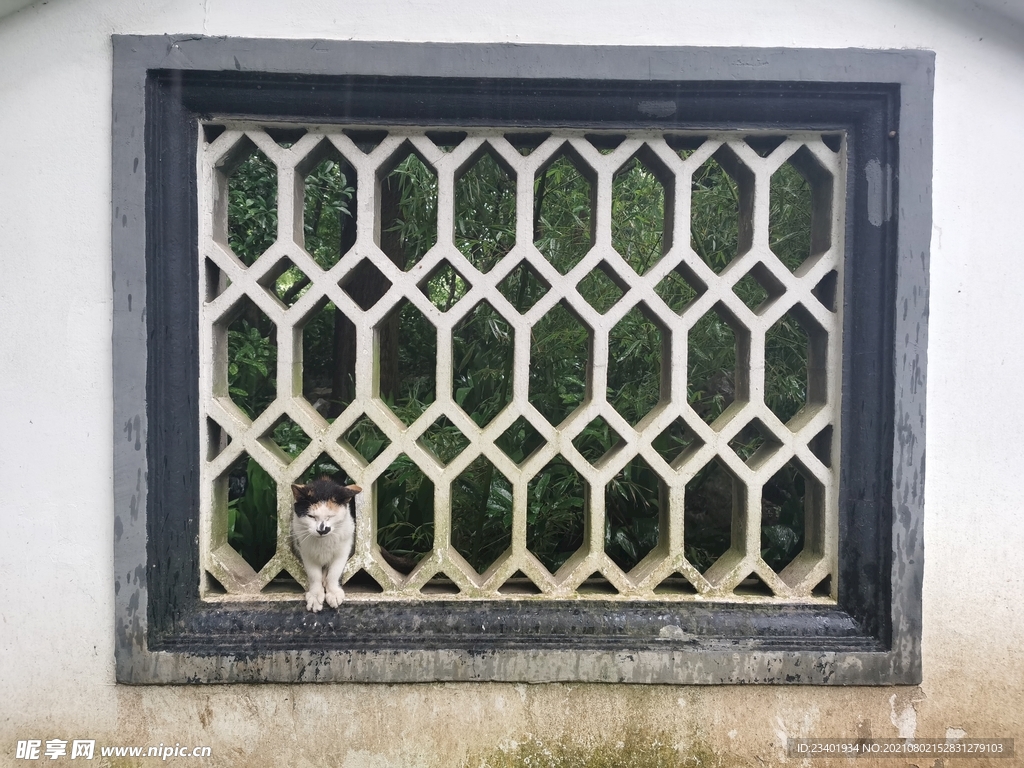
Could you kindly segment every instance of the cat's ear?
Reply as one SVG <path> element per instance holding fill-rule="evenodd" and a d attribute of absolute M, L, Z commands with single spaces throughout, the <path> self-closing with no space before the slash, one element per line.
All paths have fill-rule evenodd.
<path fill-rule="evenodd" d="M 350 491 L 354 496 L 362 491 L 361 487 L 355 484 L 346 486 L 346 490 Z"/>
<path fill-rule="evenodd" d="M 309 489 L 302 485 L 293 484 L 291 487 L 294 500 L 299 501 L 309 496 Z"/>

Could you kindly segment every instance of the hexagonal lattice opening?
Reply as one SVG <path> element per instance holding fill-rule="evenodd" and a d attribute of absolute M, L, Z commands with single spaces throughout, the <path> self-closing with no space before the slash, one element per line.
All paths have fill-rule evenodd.
<path fill-rule="evenodd" d="M 590 464 L 596 465 L 615 447 L 621 442 L 622 438 L 607 422 L 603 417 L 598 416 L 589 423 L 572 441 L 573 445 Z"/>
<path fill-rule="evenodd" d="M 761 556 L 772 569 L 780 573 L 809 545 L 811 550 L 820 554 L 822 550 L 822 533 L 824 525 L 824 491 L 819 482 L 796 461 L 792 460 L 763 485 L 762 492 L 761 534 Z"/>
<path fill-rule="evenodd" d="M 454 400 L 480 427 L 486 426 L 512 400 L 514 336 L 511 325 L 487 302 L 481 302 L 452 329 L 453 375 L 452 383 Z"/>
<path fill-rule="evenodd" d="M 706 292 L 707 286 L 696 275 L 686 262 L 682 261 L 659 282 L 655 289 L 656 292 L 674 312 L 681 314 L 690 304 Z"/>
<path fill-rule="evenodd" d="M 565 145 L 555 158 L 539 171 L 535 183 L 535 201 L 534 244 L 560 273 L 565 274 L 577 264 L 590 249 L 594 241 L 596 183 L 591 170 L 569 145 Z"/>
<path fill-rule="evenodd" d="M 753 419 L 738 432 L 729 442 L 730 447 L 748 466 L 756 467 L 773 454 L 781 445 L 777 439 L 759 419 Z"/>
<path fill-rule="evenodd" d="M 525 314 L 539 300 L 547 293 L 550 287 L 527 261 L 523 261 L 509 272 L 507 276 L 498 283 L 497 288 L 520 314 Z"/>
<path fill-rule="evenodd" d="M 367 463 L 371 462 L 390 445 L 390 440 L 369 416 L 363 415 L 352 424 L 342 436 L 341 440 L 355 450 Z"/>
<path fill-rule="evenodd" d="M 525 417 L 520 416 L 517 420 L 496 439 L 495 444 L 514 462 L 520 465 L 527 460 L 534 451 L 547 443 L 541 435 Z"/>
<path fill-rule="evenodd" d="M 435 399 L 437 343 L 436 329 L 413 304 L 405 300 L 387 315 L 376 328 L 378 342 L 376 351 L 379 376 L 379 396 L 406 425 L 412 424 Z"/>
<path fill-rule="evenodd" d="M 644 274 L 671 246 L 674 177 L 648 146 L 644 145 L 614 176 L 612 190 L 612 218 L 611 225 L 612 245 L 638 274 Z"/>
<path fill-rule="evenodd" d="M 754 176 L 729 147 L 723 144 L 692 176 L 691 247 L 715 272 L 720 272 L 735 258 L 748 250 L 752 243 L 753 227 L 753 200 Z"/>
<path fill-rule="evenodd" d="M 285 413 L 261 436 L 261 440 L 271 442 L 285 454 L 290 459 L 294 459 L 312 442 L 306 432 Z"/>
<path fill-rule="evenodd" d="M 355 212 L 356 178 L 354 170 L 328 141 L 324 140 L 296 169 L 303 178 L 303 240 L 305 249 L 322 269 L 332 268 L 355 242 Z"/>
<path fill-rule="evenodd" d="M 265 290 L 285 307 L 291 307 L 307 292 L 310 286 L 310 280 L 290 259 L 286 258 L 278 262 L 273 269 L 269 270 L 260 281 Z"/>
<path fill-rule="evenodd" d="M 833 178 L 808 148 L 803 146 L 773 174 L 770 184 L 769 229 L 769 247 L 790 270 L 795 271 L 808 257 L 827 251 L 831 244 Z"/>
<path fill-rule="evenodd" d="M 255 419 L 276 398 L 277 354 L 276 325 L 246 296 L 234 310 L 234 318 L 227 327 L 228 345 L 227 374 L 228 390 L 230 397 L 251 419 Z"/>
<path fill-rule="evenodd" d="M 684 497 L 684 547 L 687 558 L 696 569 L 704 574 L 723 555 L 731 548 L 735 536 L 739 536 L 741 532 L 734 529 L 734 515 L 741 514 L 745 500 L 745 486 L 716 458 L 710 462 L 696 474 L 686 486 Z"/>
<path fill-rule="evenodd" d="M 442 416 L 435 421 L 423 434 L 420 438 L 420 443 L 432 453 L 443 465 L 447 465 L 461 453 L 469 445 L 469 441 L 457 427 L 446 417 Z"/>
<path fill-rule="evenodd" d="M 382 550 L 397 558 L 417 562 L 432 550 L 434 538 L 434 486 L 418 466 L 402 453 L 376 480 L 375 487 L 377 541 Z"/>
<path fill-rule="evenodd" d="M 601 262 L 598 266 L 578 283 L 576 287 L 581 296 L 599 313 L 604 314 L 623 296 L 628 287 L 605 262 Z"/>
<path fill-rule="evenodd" d="M 227 243 L 231 250 L 248 267 L 277 240 L 277 168 L 253 142 L 246 137 L 229 154 L 221 167 L 226 176 L 228 205 L 227 210 Z"/>
<path fill-rule="evenodd" d="M 560 454 L 545 466 L 528 485 L 527 512 L 527 547 L 544 565 L 551 573 L 555 573 L 584 543 L 586 530 L 586 483 L 579 474 Z"/>
<path fill-rule="evenodd" d="M 516 214 L 516 180 L 514 171 L 488 145 L 484 145 L 464 166 L 465 170 L 457 174 L 455 182 L 454 219 L 455 223 L 454 244 L 478 270 L 486 273 L 515 246 Z"/>
<path fill-rule="evenodd" d="M 365 311 L 371 308 L 386 294 L 392 283 L 369 258 L 364 258 L 338 283 L 342 289 L 359 307 Z"/>
<path fill-rule="evenodd" d="M 547 313 L 534 325 L 531 343 L 529 400 L 550 423 L 557 426 L 577 407 L 582 403 L 587 393 L 588 371 L 591 339 L 589 329 L 562 302 Z"/>
<path fill-rule="evenodd" d="M 825 365 L 827 354 L 827 335 L 814 318 L 801 305 L 797 305 L 768 330 L 765 341 L 765 403 L 781 421 L 788 422 L 807 404 L 823 404 L 827 396 L 827 372 Z"/>
<path fill-rule="evenodd" d="M 688 338 L 688 400 L 691 406 L 706 422 L 711 423 L 735 400 L 746 400 L 748 395 L 749 334 L 723 305 L 718 304 L 713 311 L 706 314 L 691 328 Z"/>
<path fill-rule="evenodd" d="M 437 173 L 416 151 L 410 142 L 405 142 L 382 170 L 379 180 L 380 188 L 380 212 L 378 236 L 379 248 L 400 268 L 408 271 L 437 241 Z"/>
<path fill-rule="evenodd" d="M 355 398 L 355 360 L 356 350 L 355 325 L 331 302 L 322 302 L 308 316 L 304 322 L 300 321 L 301 335 L 302 396 L 325 418 L 334 418 Z"/>
<path fill-rule="evenodd" d="M 677 469 L 681 467 L 683 463 L 705 443 L 699 438 L 681 417 L 678 417 L 657 436 L 652 443 L 653 447 L 670 466 Z"/>
<path fill-rule="evenodd" d="M 471 286 L 467 280 L 445 259 L 432 272 L 426 279 L 419 284 L 420 291 L 442 312 L 447 312 L 470 290 Z"/>
<path fill-rule="evenodd" d="M 228 542 L 256 572 L 260 571 L 276 553 L 278 528 L 277 485 L 269 473 L 253 459 L 244 453 L 224 472 L 228 482 L 227 526 Z"/>
<path fill-rule="evenodd" d="M 511 546 L 512 532 L 512 490 L 509 482 L 485 456 L 479 456 L 453 481 L 451 500 L 452 505 L 451 544 L 477 572 L 484 573 L 498 557 Z"/>
<path fill-rule="evenodd" d="M 605 551 L 619 567 L 628 572 L 658 545 L 661 525 L 662 511 L 667 501 L 667 493 L 662 480 L 649 466 L 642 457 L 636 456 L 605 486 L 605 510 L 606 518 Z"/>
<path fill-rule="evenodd" d="M 668 391 L 667 373 L 670 367 L 663 367 L 661 362 L 670 360 L 669 333 L 642 303 L 627 312 L 610 332 L 607 383 L 607 400 L 631 425 L 635 425 L 647 415 Z"/>

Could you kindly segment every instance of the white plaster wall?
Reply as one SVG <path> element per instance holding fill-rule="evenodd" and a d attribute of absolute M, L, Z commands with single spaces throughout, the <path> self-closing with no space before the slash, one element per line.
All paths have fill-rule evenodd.
<path fill-rule="evenodd" d="M 613 3 L 606 0 L 374 0 L 370 2 L 283 2 L 279 0 L 42 0 L 0 18 L 0 544 L 0 764 L 13 763 L 17 738 L 95 738 L 106 744 L 183 743 L 212 745 L 215 765 L 439 766 L 478 761 L 492 746 L 533 735 L 548 744 L 614 741 L 627 727 L 688 749 L 703 745 L 724 756 L 722 765 L 780 765 L 783 736 L 945 736 L 953 728 L 972 736 L 1017 737 L 1024 751 L 1024 640 L 1021 467 L 1024 462 L 1024 366 L 1016 323 L 1024 269 L 1020 235 L 1024 190 L 1020 128 L 1024 121 L 1024 27 L 1019 1 L 893 0 L 807 0 Z M 130 688 L 113 684 L 112 598 L 110 168 L 111 33 L 192 33 L 239 36 L 421 41 L 928 48 L 937 53 L 926 511 L 924 682 L 920 687 L 895 689 L 695 688 L 548 685 L 272 686 Z"/>

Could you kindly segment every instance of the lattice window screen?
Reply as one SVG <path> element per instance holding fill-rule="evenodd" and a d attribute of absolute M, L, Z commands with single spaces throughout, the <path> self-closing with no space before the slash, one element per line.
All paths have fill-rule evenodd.
<path fill-rule="evenodd" d="M 393 129 L 375 146 L 362 149 L 339 127 L 312 127 L 291 146 L 282 146 L 259 126 L 229 125 L 221 135 L 199 145 L 201 425 L 201 556 L 205 599 L 295 599 L 298 587 L 280 586 L 289 574 L 302 585 L 306 577 L 286 542 L 293 503 L 289 487 L 324 453 L 364 489 L 355 550 L 345 579 L 363 571 L 383 590 L 347 589 L 348 599 L 480 599 L 525 599 L 509 580 L 533 582 L 536 599 L 573 597 L 806 601 L 835 599 L 839 426 L 845 145 L 839 138 L 794 134 L 760 144 L 736 133 L 694 137 L 630 133 L 610 151 L 581 132 L 559 131 L 525 154 L 495 130 L 472 130 L 454 147 L 438 147 L 423 130 Z M 513 328 L 515 346 L 511 403 L 481 429 L 452 397 L 452 329 L 482 302 L 489 304 Z M 375 328 L 407 301 L 437 329 L 436 399 L 409 427 L 378 397 Z M 516 245 L 484 274 L 454 246 L 455 181 L 486 152 L 491 152 L 516 177 Z M 387 566 L 376 547 L 375 480 L 401 454 L 411 459 L 434 484 L 434 548 L 408 577 Z M 560 304 L 590 330 L 587 396 L 561 424 L 549 424 L 530 401 L 531 334 L 538 321 Z M 594 187 L 593 248 L 566 274 L 561 274 L 534 245 L 535 180 L 554 159 L 568 155 Z M 437 244 L 407 272 L 400 269 L 380 250 L 380 180 L 410 148 L 437 174 Z M 512 491 L 511 546 L 481 575 L 450 544 L 452 482 L 481 454 L 507 479 Z M 330 270 L 321 269 L 303 248 L 303 177 L 331 146 L 354 169 L 358 182 L 356 242 Z M 584 543 L 553 575 L 527 548 L 528 488 L 535 476 L 560 454 L 586 484 Z M 302 327 L 327 300 L 333 302 L 356 328 L 355 391 L 351 404 L 330 424 L 302 394 Z M 638 424 L 628 423 L 606 400 L 610 331 L 635 307 L 658 326 L 663 339 L 661 400 Z M 663 480 L 658 544 L 627 574 L 605 553 L 605 486 L 638 454 Z M 640 276 L 612 246 L 613 178 L 636 157 L 658 173 L 666 190 L 665 255 Z M 227 197 L 229 168 L 254 144 L 277 168 L 277 231 L 274 243 L 248 267 L 228 247 Z M 741 254 L 719 273 L 714 272 L 690 247 L 692 176 L 712 156 L 737 180 Z M 244 454 L 255 460 L 276 483 L 278 530 L 276 551 L 258 572 L 229 545 L 229 468 Z M 228 390 L 228 325 L 251 305 L 274 322 L 276 347 L 276 400 L 252 421 L 233 401 Z M 736 338 L 735 400 L 709 425 L 687 403 L 688 333 L 709 312 L 726 321 Z M 686 557 L 684 524 L 687 484 L 711 461 L 718 461 L 733 484 L 732 542 L 727 552 L 702 573 Z M 812 184 L 811 256 L 792 272 L 769 250 L 769 194 L 772 175 L 788 160 Z M 762 558 L 762 489 L 785 466 L 804 478 L 804 549 L 778 574 Z M 799 323 L 807 338 L 807 404 L 786 424 L 765 404 L 765 337 L 782 320 Z M 499 290 L 499 283 L 525 261 L 549 291 L 522 315 Z M 365 260 L 370 261 L 391 285 L 381 299 L 364 311 L 342 288 Z M 430 301 L 420 287 L 446 263 L 463 277 L 469 289 L 447 312 Z M 443 415 L 462 432 L 469 445 L 445 465 L 420 438 Z M 523 417 L 545 442 L 518 466 L 494 442 Z M 573 438 L 599 417 L 622 439 L 593 465 L 578 451 Z M 358 421 L 368 415 L 390 443 L 370 462 L 340 438 Z M 624 295 L 602 314 L 584 299 L 577 286 L 597 269 L 620 287 Z M 274 426 L 287 416 L 312 440 L 294 459 L 269 439 Z M 292 265 L 309 278 L 310 287 L 289 307 L 271 290 L 275 280 Z M 674 273 L 694 288 L 696 298 L 677 314 L 663 299 L 658 286 Z M 653 446 L 657 437 L 681 422 L 693 439 L 671 462 Z M 756 280 L 767 298 L 752 309 L 733 290 L 743 280 Z M 743 430 L 759 432 L 759 448 L 742 458 L 734 449 Z M 756 578 L 762 591 L 744 589 Z"/>

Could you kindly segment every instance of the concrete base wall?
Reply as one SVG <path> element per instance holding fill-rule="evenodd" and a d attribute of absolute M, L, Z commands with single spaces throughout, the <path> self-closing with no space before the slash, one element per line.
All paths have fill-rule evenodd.
<path fill-rule="evenodd" d="M 514 2 L 379 0 L 371 3 L 216 0 L 48 0 L 0 17 L 0 425 L 0 567 L 5 585 L 0 614 L 0 764 L 13 763 L 17 739 L 95 739 L 103 745 L 208 744 L 214 757 L 188 764 L 275 766 L 421 766 L 546 764 L 584 765 L 656 765 L 669 754 L 693 758 L 689 765 L 784 765 L 784 740 L 794 737 L 1016 737 L 1024 751 L 1024 628 L 1020 472 L 1024 426 L 1017 324 L 1024 265 L 1019 227 L 1024 190 L 1020 127 L 1024 120 L 1024 25 L 998 9 L 953 1 L 745 2 Z M 470 684 L 387 686 L 345 685 L 184 687 L 130 687 L 114 685 L 111 449 L 110 233 L 111 43 L 114 33 L 430 41 L 664 45 L 928 48 L 936 52 L 934 203 L 928 396 L 924 682 L 915 688 L 678 687 Z M 934 761 L 896 761 L 885 765 L 933 765 Z"/>

